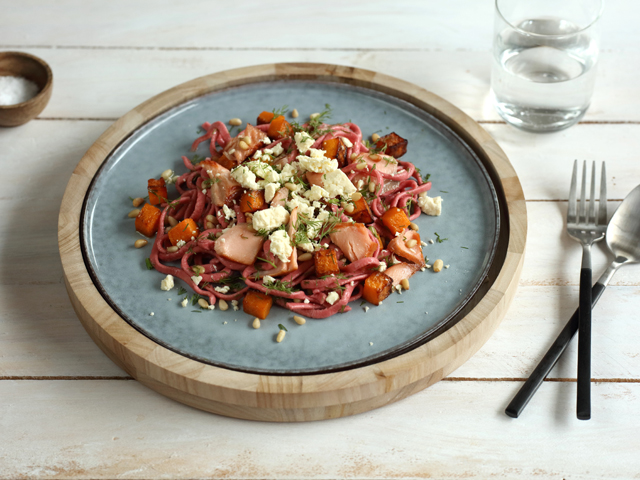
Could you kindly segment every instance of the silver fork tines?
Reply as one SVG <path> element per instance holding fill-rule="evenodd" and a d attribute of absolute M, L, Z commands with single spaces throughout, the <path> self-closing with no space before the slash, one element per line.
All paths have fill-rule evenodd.
<path fill-rule="evenodd" d="M 587 169 L 586 160 L 583 164 L 580 199 L 577 201 L 577 186 L 578 164 L 577 159 L 574 164 L 569 195 L 569 199 L 567 217 L 567 226 L 569 235 L 581 242 L 592 243 L 603 238 L 606 227 L 607 221 L 606 178 L 606 167 L 605 162 L 602 163 L 600 187 L 600 195 L 598 208 L 596 216 L 596 199 L 595 195 L 596 183 L 596 166 L 594 161 L 592 165 L 590 192 L 588 203 L 586 197 L 586 187 Z"/>

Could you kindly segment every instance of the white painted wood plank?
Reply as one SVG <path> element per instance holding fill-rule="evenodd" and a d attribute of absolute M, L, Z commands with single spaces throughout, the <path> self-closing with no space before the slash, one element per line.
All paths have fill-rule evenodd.
<path fill-rule="evenodd" d="M 356 48 L 402 48 L 488 51 L 491 47 L 493 28 L 493 1 L 451 0 L 447 2 L 420 2 L 402 0 L 392 3 L 359 0 L 347 3 L 336 0 L 328 0 L 321 3 L 273 1 L 268 4 L 255 0 L 242 2 L 241 6 L 222 1 L 158 2 L 149 0 L 133 2 L 118 0 L 96 4 L 73 0 L 51 2 L 21 1 L 19 6 L 9 0 L 3 0 L 0 4 L 3 15 L 3 26 L 0 36 L 0 45 L 64 45 L 83 46 L 227 48 L 300 48 L 317 49 Z M 607 3 L 602 21 L 604 50 L 638 48 L 628 41 L 637 34 L 632 19 L 640 15 L 640 7 L 632 0 L 616 0 Z"/>
<path fill-rule="evenodd" d="M 200 76 L 228 69 L 257 64 L 280 62 L 320 62 L 353 66 L 381 72 L 413 83 L 437 94 L 460 108 L 476 120 L 500 121 L 489 98 L 491 59 L 490 52 L 446 51 L 406 52 L 340 50 L 336 51 L 298 50 L 272 51 L 228 51 L 106 50 L 27 48 L 23 50 L 41 57 L 51 65 L 55 79 L 52 99 L 41 117 L 97 118 L 117 118 L 149 98 L 171 87 Z M 584 121 L 640 121 L 640 97 L 637 90 L 640 73 L 635 67 L 640 61 L 640 51 L 603 52 L 593 101 Z M 548 136 L 555 139 L 564 136 L 563 132 Z"/>
<path fill-rule="evenodd" d="M 127 479 L 166 478 L 186 479 L 195 478 L 285 478 L 498 478 L 521 479 L 549 478 L 634 479 L 640 469 L 637 404 L 640 399 L 640 384 L 594 383 L 593 388 L 593 420 L 584 423 L 575 418 L 575 383 L 547 383 L 540 390 L 520 419 L 509 419 L 502 412 L 511 395 L 518 389 L 519 382 L 441 382 L 396 404 L 350 418 L 301 424 L 280 424 L 240 421 L 197 411 L 164 398 L 133 381 L 0 381 L 3 440 L 0 452 L 4 478 Z"/>

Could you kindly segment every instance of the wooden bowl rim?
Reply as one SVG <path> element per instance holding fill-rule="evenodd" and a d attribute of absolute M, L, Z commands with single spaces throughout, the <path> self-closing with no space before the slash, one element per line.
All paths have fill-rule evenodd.
<path fill-rule="evenodd" d="M 502 319 L 517 287 L 523 260 L 527 226 L 526 206 L 521 185 L 515 171 L 501 148 L 481 126 L 453 105 L 425 89 L 394 77 L 359 68 L 317 63 L 280 63 L 238 68 L 203 76 L 172 88 L 153 97 L 124 115 L 107 129 L 84 155 L 71 176 L 63 198 L 59 218 L 59 245 L 66 286 L 76 313 L 91 337 L 114 362 L 144 384 L 170 397 L 196 407 L 226 415 L 259 420 L 300 420 L 299 411 L 317 411 L 302 420 L 341 416 L 371 409 L 404 397 L 439 380 L 466 361 L 491 335 Z M 113 149 L 143 124 L 171 108 L 211 92 L 235 86 L 279 79 L 331 81 L 365 87 L 407 100 L 432 114 L 449 126 L 455 122 L 466 143 L 489 162 L 500 181 L 508 212 L 509 238 L 504 261 L 491 286 L 477 305 L 463 318 L 442 334 L 406 353 L 379 363 L 333 373 L 287 376 L 245 373 L 206 364 L 190 359 L 157 344 L 136 330 L 112 310 L 93 284 L 81 254 L 79 228 L 84 197 L 97 170 Z M 344 403 L 356 405 L 353 411 L 345 410 Z M 289 416 L 281 411 L 295 412 Z"/>
<path fill-rule="evenodd" d="M 9 110 L 27 107 L 34 103 L 36 103 L 51 89 L 53 82 L 53 75 L 52 70 L 48 64 L 48 63 L 39 57 L 28 53 L 16 51 L 0 51 L 0 58 L 11 55 L 17 56 L 24 60 L 34 61 L 42 67 L 43 67 L 46 73 L 46 81 L 44 85 L 35 96 L 24 102 L 11 105 L 0 105 L 0 110 L 8 111 Z"/>

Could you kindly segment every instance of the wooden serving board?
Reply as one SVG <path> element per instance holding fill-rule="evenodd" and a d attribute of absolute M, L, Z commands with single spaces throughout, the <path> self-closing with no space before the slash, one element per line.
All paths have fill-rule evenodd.
<path fill-rule="evenodd" d="M 226 416 L 265 421 L 310 421 L 357 414 L 391 403 L 421 390 L 445 377 L 471 357 L 488 339 L 500 323 L 515 293 L 522 268 L 527 226 L 526 206 L 520 182 L 512 166 L 496 142 L 471 118 L 441 98 L 410 83 L 371 71 L 334 65 L 333 64 L 272 64 L 236 69 L 205 76 L 175 87 L 150 99 L 116 121 L 89 149 L 75 169 L 66 189 L 59 216 L 59 246 L 67 290 L 76 313 L 92 339 L 114 362 L 139 381 L 162 394 L 189 405 Z M 198 362 L 163 347 L 138 331 L 120 317 L 104 299 L 94 284 L 82 256 L 80 233 L 81 215 L 85 196 L 96 173 L 109 154 L 136 129 L 167 110 L 208 93 L 236 86 L 275 80 L 308 80 L 348 84 L 384 93 L 408 102 L 432 115 L 451 129 L 475 152 L 489 172 L 498 193 L 503 217 L 497 251 L 487 278 L 458 322 L 426 343 L 394 358 L 370 365 L 332 373 L 309 375 L 271 375 L 244 373 Z"/>

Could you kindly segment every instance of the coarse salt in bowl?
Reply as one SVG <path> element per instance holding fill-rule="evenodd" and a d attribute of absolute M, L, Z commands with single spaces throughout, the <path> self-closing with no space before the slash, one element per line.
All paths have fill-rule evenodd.
<path fill-rule="evenodd" d="M 21 125 L 33 119 L 43 111 L 51 97 L 53 82 L 53 74 L 48 64 L 38 57 L 23 52 L 0 52 L 0 127 L 8 127 Z"/>

